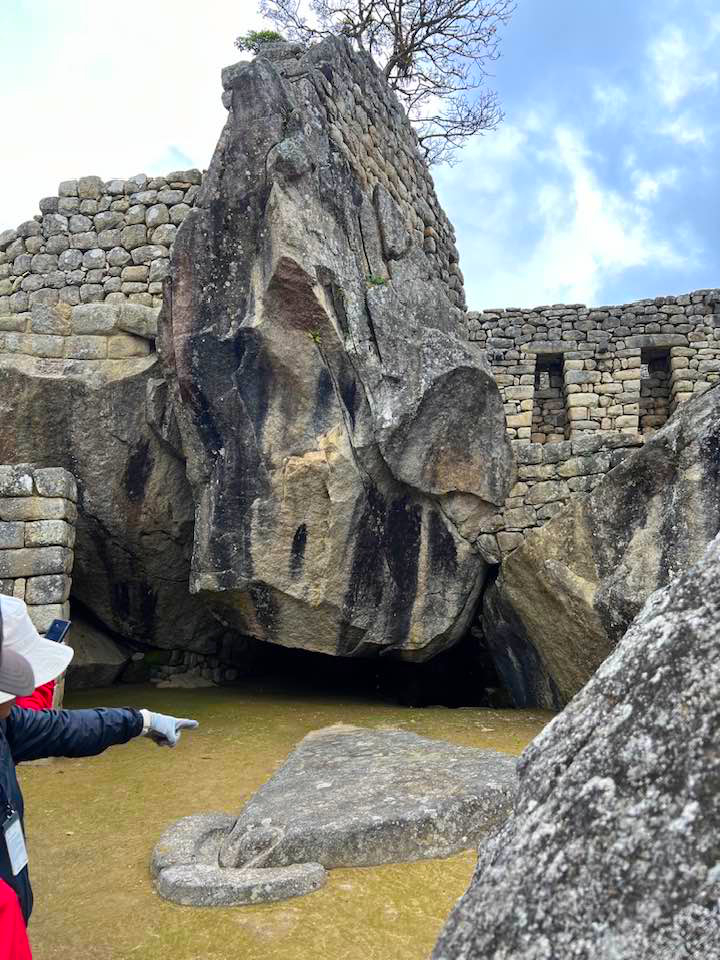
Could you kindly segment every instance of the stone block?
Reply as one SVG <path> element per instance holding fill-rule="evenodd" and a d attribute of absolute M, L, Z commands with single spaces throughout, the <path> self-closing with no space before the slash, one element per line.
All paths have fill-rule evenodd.
<path fill-rule="evenodd" d="M 29 547 L 54 546 L 65 546 L 73 549 L 75 540 L 75 529 L 73 525 L 63 520 L 42 520 L 24 523 L 24 546 Z"/>
<path fill-rule="evenodd" d="M 530 489 L 525 498 L 527 503 L 535 506 L 549 502 L 567 499 L 570 494 L 570 490 L 567 484 L 563 481 L 550 480 L 537 483 Z"/>
<path fill-rule="evenodd" d="M 149 264 L 152 260 L 160 258 L 167 258 L 169 252 L 167 247 L 153 244 L 136 247 L 132 251 L 132 255 L 133 263 L 137 265 L 144 264 Z"/>
<path fill-rule="evenodd" d="M 74 335 L 66 338 L 65 351 L 65 357 L 70 359 L 105 359 L 107 355 L 107 337 L 101 336 L 84 336 Z"/>
<path fill-rule="evenodd" d="M 575 456 L 560 464 L 557 469 L 558 474 L 564 478 L 583 476 L 590 474 L 607 472 L 610 468 L 610 457 L 608 453 L 600 453 L 600 454 L 585 456 Z"/>
<path fill-rule="evenodd" d="M 4 465 L 0 467 L 0 497 L 27 497 L 32 495 L 33 489 L 33 485 L 32 474 L 30 468 L 20 465 Z"/>
<path fill-rule="evenodd" d="M 519 414 L 513 415 L 507 417 L 507 425 L 509 428 L 528 427 L 532 426 L 532 411 L 528 411 Z"/>
<path fill-rule="evenodd" d="M 101 178 L 96 176 L 86 176 L 78 179 L 77 184 L 77 194 L 80 199 L 99 199 L 103 193 L 103 182 Z"/>
<path fill-rule="evenodd" d="M 615 422 L 617 429 L 633 428 L 637 430 L 639 419 L 637 415 L 631 416 L 624 415 L 617 417 Z"/>
<path fill-rule="evenodd" d="M 8 581 L 13 585 L 9 594 L 18 599 L 24 600 L 26 582 L 25 578 L 19 578 L 13 581 Z"/>
<path fill-rule="evenodd" d="M 510 552 L 523 544 L 524 540 L 522 533 L 504 531 L 497 534 L 497 540 L 501 550 L 505 554 Z"/>
<path fill-rule="evenodd" d="M 58 497 L 22 496 L 17 496 L 6 498 L 0 498 L 0 521 L 31 521 L 48 519 L 67 520 L 71 523 L 75 521 L 77 514 L 77 509 L 74 503 L 67 499 Z"/>
<path fill-rule="evenodd" d="M 19 549 L 25 545 L 25 524 L 22 522 L 0 522 L 0 550 L 13 549 Z"/>
<path fill-rule="evenodd" d="M 568 458 L 572 452 L 572 445 L 570 441 L 566 440 L 546 443 L 543 447 L 543 461 L 548 464 L 556 464 Z"/>
<path fill-rule="evenodd" d="M 69 597 L 71 582 L 71 578 L 63 573 L 31 577 L 27 579 L 25 593 L 25 600 L 27 604 L 45 604 L 64 603 Z"/>
<path fill-rule="evenodd" d="M 72 234 L 70 238 L 70 247 L 77 250 L 86 251 L 97 247 L 98 243 L 97 233 L 94 231 L 88 231 Z"/>
<path fill-rule="evenodd" d="M 0 578 L 10 578 L 40 576 L 58 573 L 70 573 L 72 569 L 73 557 L 73 551 L 65 547 L 57 546 L 40 548 L 25 548 L 0 551 Z"/>
<path fill-rule="evenodd" d="M 118 328 L 128 333 L 148 339 L 155 339 L 157 334 L 157 323 L 158 311 L 154 308 L 142 304 L 126 303 L 121 307 L 120 314 L 117 324 Z"/>
<path fill-rule="evenodd" d="M 77 484 L 75 478 L 69 471 L 59 467 L 50 467 L 48 468 L 37 468 L 34 473 L 35 488 L 41 496 L 51 498 L 64 498 L 73 502 L 77 502 Z"/>
<path fill-rule="evenodd" d="M 124 334 L 120 333 L 108 338 L 107 351 L 108 358 L 113 359 L 140 357 L 149 355 L 151 347 L 150 342 L 144 338 L 128 334 Z"/>
<path fill-rule="evenodd" d="M 28 613 L 31 620 L 39 633 L 43 634 L 48 630 L 54 619 L 69 619 L 69 602 L 59 604 L 33 605 L 28 606 Z"/>
<path fill-rule="evenodd" d="M 594 393 L 575 393 L 567 396 L 565 402 L 568 410 L 580 407 L 594 407 L 599 405 L 599 396 Z"/>
<path fill-rule="evenodd" d="M 530 506 L 525 506 L 504 511 L 504 519 L 505 525 L 508 530 L 521 530 L 535 525 L 536 521 L 536 514 L 534 508 Z M 0 569 L 0 575 L 2 575 L 1 567 Z"/>
<path fill-rule="evenodd" d="M 30 329 L 32 333 L 57 336 L 66 336 L 71 333 L 71 327 L 69 313 L 66 307 L 58 305 L 34 304 L 30 312 Z"/>
<path fill-rule="evenodd" d="M 599 383 L 601 379 L 601 373 L 594 370 L 565 370 L 565 384 L 578 384 Z"/>
<path fill-rule="evenodd" d="M 144 223 L 138 223 L 136 224 L 130 224 L 122 229 L 121 234 L 121 243 L 122 247 L 129 251 L 145 246 L 147 241 L 147 232 Z"/>
<path fill-rule="evenodd" d="M 59 197 L 78 197 L 78 180 L 67 180 L 60 183 L 58 187 L 58 193 Z"/>
<path fill-rule="evenodd" d="M 8 315 L 0 316 L 0 332 L 23 332 L 27 329 L 28 314 L 10 314 Z"/>
<path fill-rule="evenodd" d="M 118 315 L 118 310 L 116 306 L 102 302 L 81 304 L 72 309 L 72 333 L 86 335 L 90 334 L 97 335 L 108 334 L 114 331 Z"/>
<path fill-rule="evenodd" d="M 39 334 L 27 334 L 25 340 L 25 349 L 31 356 L 54 359 L 63 358 L 65 337 Z"/>

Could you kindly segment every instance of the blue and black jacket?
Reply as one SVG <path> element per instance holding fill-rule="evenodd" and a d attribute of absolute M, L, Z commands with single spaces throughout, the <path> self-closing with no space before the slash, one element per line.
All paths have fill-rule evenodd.
<path fill-rule="evenodd" d="M 132 709 L 102 709 L 63 711 L 42 710 L 38 711 L 13 707 L 7 719 L 0 720 L 0 820 L 8 803 L 24 819 L 23 799 L 16 776 L 15 765 L 21 762 L 50 757 L 83 757 L 97 755 L 110 746 L 127 742 L 142 733 L 143 719 L 139 711 Z M 17 876 L 13 876 L 4 837 L 0 833 L 0 877 L 16 891 L 26 923 L 31 913 L 33 900 L 28 868 L 24 868 Z"/>

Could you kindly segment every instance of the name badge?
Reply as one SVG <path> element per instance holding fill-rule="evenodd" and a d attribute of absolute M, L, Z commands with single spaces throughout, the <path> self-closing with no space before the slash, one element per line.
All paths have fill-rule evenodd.
<path fill-rule="evenodd" d="M 6 845 L 8 852 L 12 871 L 14 876 L 18 875 L 28 862 L 28 858 L 26 846 L 21 823 L 17 812 L 13 812 L 5 821 L 2 826 Z"/>

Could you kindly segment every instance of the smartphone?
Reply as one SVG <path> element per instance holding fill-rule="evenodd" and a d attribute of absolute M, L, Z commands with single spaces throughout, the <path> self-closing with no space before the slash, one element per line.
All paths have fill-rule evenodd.
<path fill-rule="evenodd" d="M 71 625 L 71 621 L 59 619 L 54 619 L 51 624 L 45 635 L 45 639 L 51 640 L 59 643 L 63 643 Z"/>

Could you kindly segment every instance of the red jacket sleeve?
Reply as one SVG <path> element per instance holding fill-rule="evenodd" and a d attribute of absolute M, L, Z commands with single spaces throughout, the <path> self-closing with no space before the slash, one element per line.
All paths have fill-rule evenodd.
<path fill-rule="evenodd" d="M 30 696 L 16 698 L 16 705 L 25 709 L 37 710 L 48 709 L 52 709 L 53 703 L 53 695 L 56 684 L 56 680 L 52 680 L 47 683 L 37 688 Z"/>
<path fill-rule="evenodd" d="M 14 890 L 0 879 L 0 960 L 32 960 L 26 929 L 19 902 Z"/>

